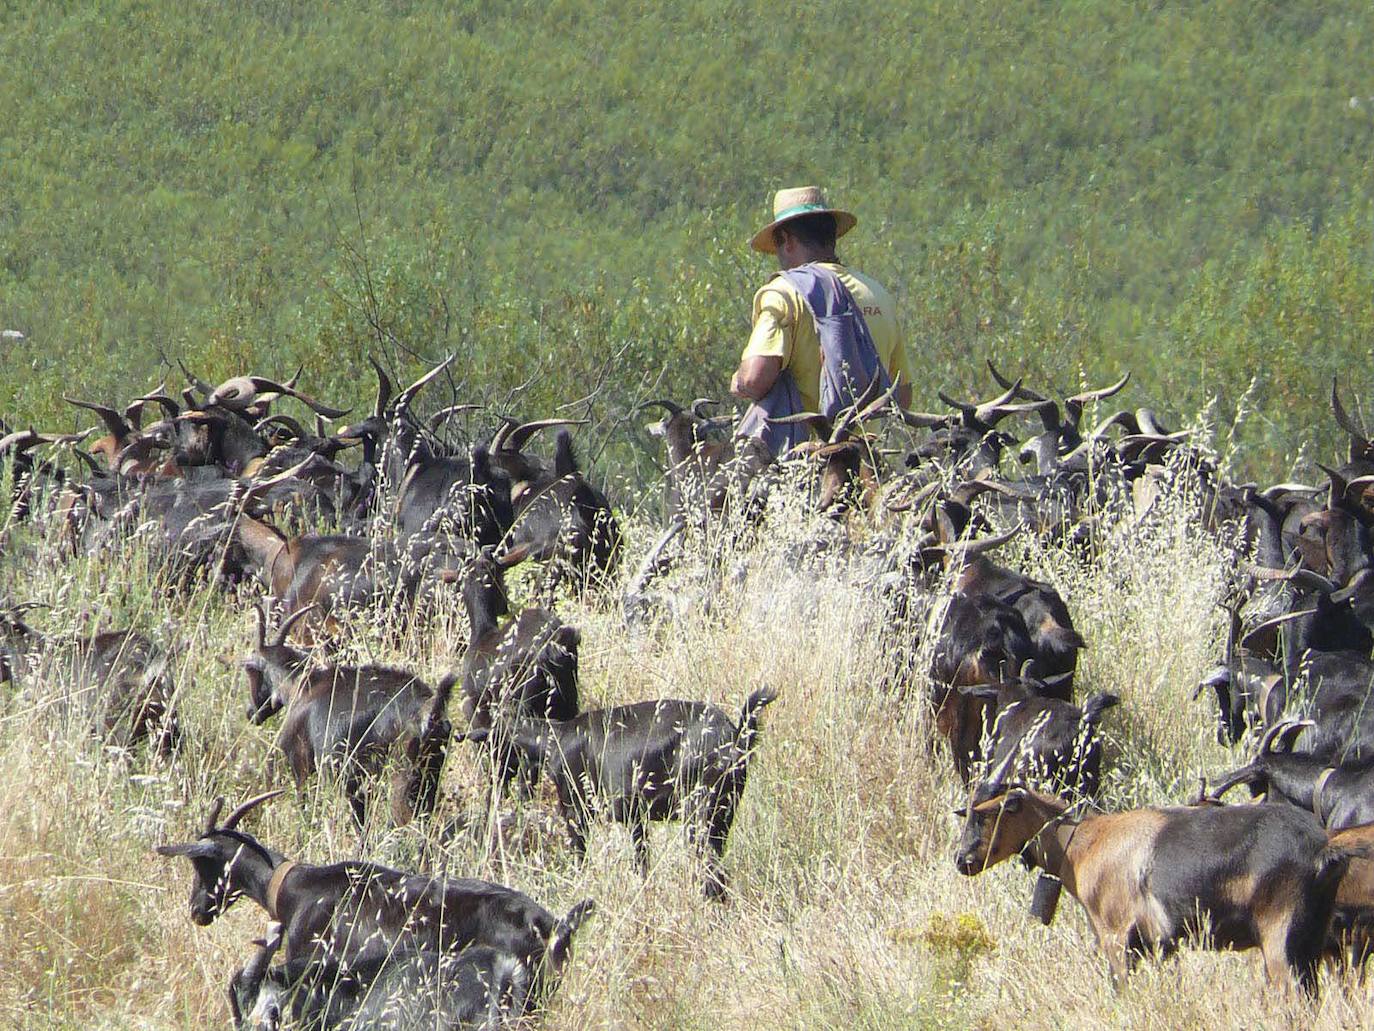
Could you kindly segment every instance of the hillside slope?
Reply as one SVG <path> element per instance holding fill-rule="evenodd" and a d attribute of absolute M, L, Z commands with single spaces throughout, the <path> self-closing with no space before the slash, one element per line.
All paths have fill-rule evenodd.
<path fill-rule="evenodd" d="M 1366 361 L 1374 316 L 1367 197 L 1374 130 L 1374 11 L 1314 3 L 932 3 L 892 11 L 844 0 L 808 16 L 762 4 L 451 4 L 174 4 L 161 0 L 90 0 L 62 5 L 9 5 L 0 19 L 5 125 L 0 144 L 0 321 L 29 335 L 6 355 L 0 412 L 21 420 L 72 421 L 53 401 L 61 390 L 127 395 L 163 357 L 189 356 L 207 377 L 253 367 L 284 375 L 304 360 L 317 387 L 359 391 L 356 370 L 370 348 L 403 362 L 459 349 L 477 380 L 514 386 L 537 374 L 525 399 L 532 410 L 575 397 L 608 353 L 625 346 L 606 400 L 624 399 L 636 375 L 661 370 L 680 392 L 718 390 L 740 346 L 750 286 L 767 268 L 743 247 L 778 185 L 820 181 L 862 217 L 845 253 L 897 289 L 923 376 L 918 397 L 983 380 L 976 368 L 990 353 L 1067 384 L 1127 368 L 1186 412 L 1219 393 L 1223 412 L 1278 406 L 1251 429 L 1257 462 L 1282 472 L 1326 377 Z"/>

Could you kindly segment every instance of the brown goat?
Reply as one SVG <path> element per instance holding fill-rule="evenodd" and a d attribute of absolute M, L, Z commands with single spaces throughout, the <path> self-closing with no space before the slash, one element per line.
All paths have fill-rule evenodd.
<path fill-rule="evenodd" d="M 1290 806 L 1210 806 L 1155 808 L 1072 818 L 1068 801 L 1015 787 L 959 813 L 966 819 L 955 862 L 961 873 L 971 876 L 1016 855 L 1059 880 L 1085 909 L 1118 986 L 1145 952 L 1168 957 L 1184 939 L 1201 939 L 1214 949 L 1261 949 L 1269 981 L 1287 985 L 1297 982 L 1310 996 L 1317 994 L 1317 969 L 1342 877 L 1357 849 L 1336 836 L 1331 839 L 1312 815 Z"/>

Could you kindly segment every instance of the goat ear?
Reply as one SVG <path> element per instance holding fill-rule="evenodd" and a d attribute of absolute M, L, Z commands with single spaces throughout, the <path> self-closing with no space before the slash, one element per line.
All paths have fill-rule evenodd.
<path fill-rule="evenodd" d="M 953 815 L 961 819 L 966 819 L 968 815 L 968 807 L 959 807 L 952 810 Z"/>
<path fill-rule="evenodd" d="M 189 842 L 180 844 L 156 846 L 156 852 L 161 855 L 169 857 L 184 856 L 191 859 L 204 858 L 211 858 L 218 855 L 218 851 L 213 844 L 206 842 Z"/>

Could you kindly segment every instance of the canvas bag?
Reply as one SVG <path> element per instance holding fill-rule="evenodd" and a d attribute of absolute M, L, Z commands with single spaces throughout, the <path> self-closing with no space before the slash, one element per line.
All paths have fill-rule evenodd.
<path fill-rule="evenodd" d="M 797 289 L 815 322 L 822 352 L 822 367 L 819 386 L 820 413 L 833 421 L 844 408 L 852 406 L 878 378 L 881 391 L 892 385 L 860 308 L 837 274 L 818 264 L 809 263 L 778 273 Z M 747 410 L 736 435 L 758 437 L 776 457 L 808 437 L 807 427 L 799 424 L 779 424 L 768 421 L 802 412 L 801 398 L 791 369 L 784 368 L 768 393 Z"/>

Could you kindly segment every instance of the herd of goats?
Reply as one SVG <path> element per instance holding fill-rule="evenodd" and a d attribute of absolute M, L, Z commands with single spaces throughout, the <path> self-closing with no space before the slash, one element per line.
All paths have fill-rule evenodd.
<path fill-rule="evenodd" d="M 1350 438 L 1350 462 L 1324 471 L 1326 484 L 1231 484 L 1185 433 L 1169 433 L 1149 409 L 1120 410 L 1087 429 L 1082 416 L 1127 384 L 1052 399 L 991 369 L 999 395 L 982 403 L 942 397 L 947 413 L 908 412 L 872 389 L 833 419 L 804 415 L 814 438 L 776 462 L 708 402 L 646 401 L 667 451 L 664 529 L 633 575 L 621 575 L 622 537 L 613 506 L 578 466 L 568 420 L 501 421 L 471 446 L 449 431 L 463 404 L 419 416 L 416 399 L 448 362 L 399 392 L 379 363 L 374 410 L 358 423 L 287 383 L 249 376 L 144 395 L 122 409 L 68 398 L 100 418 L 100 427 L 70 436 L 0 427 L 0 478 L 11 500 L 0 553 L 15 563 L 36 539 L 82 553 L 137 539 L 172 590 L 190 581 L 262 585 L 245 672 L 248 718 L 258 725 L 281 713 L 277 746 L 298 787 L 320 773 L 343 791 L 358 829 L 430 817 L 451 746 L 472 741 L 491 765 L 493 793 L 529 797 L 542 775 L 552 784 L 574 853 L 581 855 L 594 820 L 626 823 L 640 870 L 648 873 L 647 822 L 682 820 L 709 899 L 728 893 L 722 857 L 773 687 L 755 689 L 736 717 L 707 702 L 659 699 L 583 712 L 578 697 L 579 630 L 552 611 L 557 589 L 621 602 L 628 624 L 676 618 L 668 577 L 711 550 L 709 527 L 739 540 L 770 518 L 769 496 L 785 476 L 802 477 L 825 535 L 796 562 L 824 562 L 846 546 L 884 557 L 876 578 L 894 690 L 921 692 L 969 797 L 954 865 L 971 876 L 1014 856 L 1038 872 L 1031 912 L 1049 924 L 1064 886 L 1083 905 L 1117 982 L 1142 955 L 1167 955 L 1186 939 L 1218 948 L 1260 948 L 1269 980 L 1315 994 L 1320 964 L 1359 971 L 1374 947 L 1374 645 L 1374 447 L 1331 390 L 1333 416 Z M 196 839 L 157 848 L 192 863 L 191 921 L 204 927 L 244 896 L 266 911 L 267 932 L 228 987 L 236 1027 L 498 1027 L 538 1010 L 554 986 L 591 899 L 559 917 L 522 892 L 488 881 L 403 872 L 363 860 L 324 865 L 291 860 L 240 827 L 274 790 L 224 812 L 217 799 Z M 1037 535 L 1092 561 L 1109 519 L 1143 522 L 1169 490 L 1196 500 L 1198 526 L 1237 546 L 1225 654 L 1197 690 L 1215 693 L 1220 740 L 1254 749 L 1253 758 L 1180 805 L 1103 814 L 1095 804 L 1102 780 L 1101 719 L 1120 699 L 1103 691 L 1074 703 L 1073 683 L 1083 639 L 1056 588 L 997 562 L 991 554 L 1019 534 Z M 32 627 L 34 605 L 13 597 L 0 604 L 0 683 L 37 681 L 54 650 L 78 673 L 93 733 L 116 745 L 171 755 L 182 743 L 170 658 L 139 628 L 103 629 L 63 642 Z M 381 614 L 398 626 L 422 625 L 445 590 L 461 596 L 470 633 L 460 666 L 432 686 L 406 668 L 342 662 L 339 648 L 350 614 Z M 505 575 L 520 562 L 538 563 L 536 602 L 512 614 Z M 551 462 L 528 449 L 544 430 L 557 429 Z M 1243 784 L 1264 804 L 1224 804 L 1222 795 Z M 310 428 L 282 410 L 289 401 L 314 410 Z M 1002 459 L 1013 456 L 1035 472 L 1008 478 Z M 463 725 L 452 727 L 448 702 L 458 687 Z M 894 432 L 910 441 L 892 463 Z"/>

